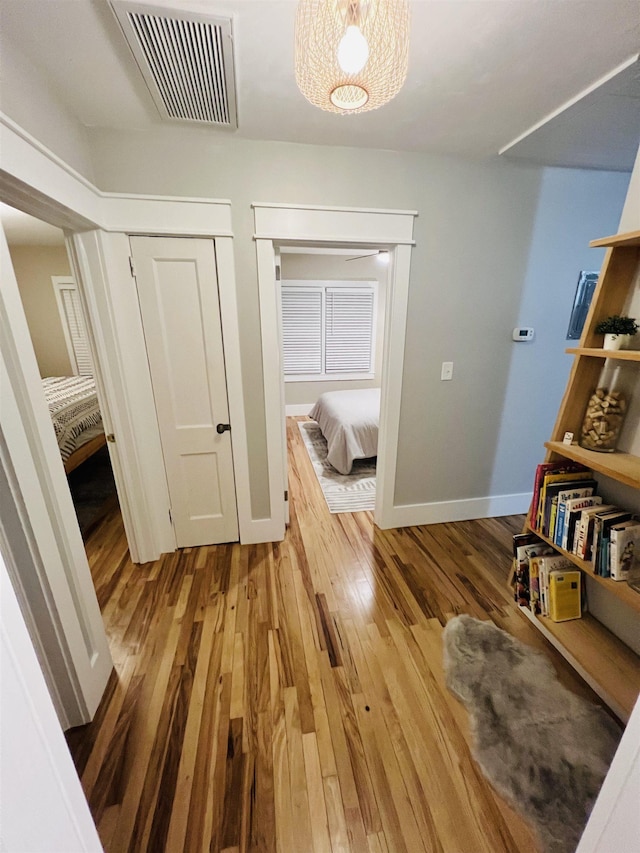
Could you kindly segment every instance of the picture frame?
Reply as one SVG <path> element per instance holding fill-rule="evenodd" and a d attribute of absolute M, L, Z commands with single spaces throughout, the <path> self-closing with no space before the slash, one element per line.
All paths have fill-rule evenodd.
<path fill-rule="evenodd" d="M 571 313 L 566 338 L 568 340 L 580 340 L 582 332 L 586 318 L 599 276 L 599 271 L 590 271 L 582 270 L 579 274 Z"/>

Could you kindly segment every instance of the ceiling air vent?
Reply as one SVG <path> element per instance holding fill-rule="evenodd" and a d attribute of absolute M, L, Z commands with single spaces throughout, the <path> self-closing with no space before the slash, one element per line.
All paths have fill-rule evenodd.
<path fill-rule="evenodd" d="M 111 0 L 112 7 L 153 98 L 162 116 L 169 119 L 212 124 L 236 129 L 237 123 L 231 20 L 188 12 L 184 13 L 141 3 L 133 3 Z"/>

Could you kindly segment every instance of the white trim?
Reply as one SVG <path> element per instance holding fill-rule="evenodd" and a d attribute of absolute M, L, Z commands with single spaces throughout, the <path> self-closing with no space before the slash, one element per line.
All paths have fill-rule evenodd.
<path fill-rule="evenodd" d="M 277 289 L 275 285 L 275 254 L 273 242 L 269 240 L 257 239 L 256 244 L 261 334 L 268 477 L 271 520 L 276 535 L 272 541 L 281 541 L 285 536 L 285 507 L 284 496 L 287 481 L 286 458 L 283 447 L 282 438 L 284 411 L 282 372 L 279 333 L 279 319 L 277 307 Z"/>
<path fill-rule="evenodd" d="M 84 176 L 33 136 L 4 113 L 0 112 L 0 124 L 5 126 L 21 139 L 27 143 L 29 147 L 37 151 L 70 176 L 93 192 L 97 191 L 95 186 Z"/>
<path fill-rule="evenodd" d="M 380 244 L 384 250 L 388 250 L 390 244 L 415 246 L 415 240 L 411 239 L 405 239 L 391 240 L 385 243 L 380 243 L 380 238 L 370 234 L 357 235 L 351 238 L 340 235 L 329 234 L 320 238 L 315 234 L 300 234 L 296 239 L 300 244 L 311 243 L 316 243 L 321 240 L 331 244 L 351 244 L 360 245 L 364 243 L 369 244 Z M 265 239 L 276 241 L 293 238 L 282 238 L 277 231 L 270 232 L 266 231 L 258 232 L 257 229 L 253 236 L 253 240 Z"/>
<path fill-rule="evenodd" d="M 376 502 L 374 516 L 377 526 L 383 529 L 399 525 L 390 522 L 395 509 L 394 504 L 403 373 L 411 252 L 411 248 L 405 245 L 396 247 L 390 254 L 386 300 L 381 383 L 381 402 L 379 432 L 379 449 L 376 468 Z"/>
<path fill-rule="evenodd" d="M 317 244 L 329 244 L 336 229 L 341 235 L 335 242 L 364 242 L 390 251 L 390 269 L 388 281 L 385 326 L 378 461 L 378 475 L 375 518 L 378 525 L 392 517 L 395 486 L 395 477 L 406 325 L 411 250 L 414 215 L 390 211 L 366 211 L 348 208 L 316 208 L 267 204 L 254 206 L 255 234 L 272 236 L 256 238 L 262 346 L 262 353 L 271 515 L 274 521 L 284 515 L 283 486 L 286 481 L 286 458 L 280 441 L 285 413 L 285 405 L 281 398 L 282 374 L 275 272 L 275 253 L 273 239 L 300 242 L 305 240 Z M 305 210 L 314 215 L 307 217 L 298 212 Z M 299 211 L 292 216 L 291 210 Z"/>
<path fill-rule="evenodd" d="M 418 504 L 394 506 L 383 524 L 378 525 L 384 529 L 396 527 L 415 526 L 487 518 L 524 513 L 528 510 L 531 499 L 531 492 L 525 493 L 491 496 L 476 498 Z"/>
<path fill-rule="evenodd" d="M 604 75 L 557 108 L 504 146 L 498 150 L 498 155 L 503 155 L 519 143 L 574 105 L 593 92 L 597 90 L 604 84 L 638 61 L 640 54 L 634 54 L 626 60 L 621 63 L 611 71 Z"/>
<path fill-rule="evenodd" d="M 375 372 L 368 371 L 360 373 L 329 373 L 307 374 L 292 374 L 284 376 L 284 383 L 290 383 L 303 382 L 307 383 L 312 382 L 319 382 L 323 383 L 344 381 L 357 382 L 361 381 L 368 382 L 375 380 Z M 373 354 L 375 357 L 375 351 L 372 346 Z"/>
<path fill-rule="evenodd" d="M 313 403 L 307 403 L 305 404 L 290 404 L 286 405 L 285 409 L 285 413 L 287 417 L 296 416 L 308 416 L 310 412 L 315 404 Z"/>
<path fill-rule="evenodd" d="M 377 214 L 407 216 L 418 216 L 418 210 L 379 209 L 375 208 L 356 208 L 340 206 L 324 206 L 300 204 L 275 203 L 263 202 L 254 202 L 250 206 L 255 209 L 262 208 L 272 209 L 293 210 L 321 211 L 355 213 Z"/>
<path fill-rule="evenodd" d="M 103 849 L 51 701 L 7 572 L 0 556 L 0 645 L 2 678 L 1 713 L 3 725 L 2 748 L 2 828 L 0 845 L 3 850 L 47 850 L 51 853 L 78 851 L 97 853 Z M 34 820 L 33 805 L 38 802 L 38 817 Z"/>
<path fill-rule="evenodd" d="M 96 383 L 102 408 L 105 432 L 114 434 L 116 440 L 109 449 L 132 561 L 145 562 L 157 559 L 161 553 L 175 550 L 175 535 L 169 521 L 169 500 L 152 389 L 135 285 L 129 269 L 129 244 L 126 235 L 92 231 L 74 236 L 70 240 L 72 260 L 83 286 L 96 354 Z"/>
<path fill-rule="evenodd" d="M 95 712 L 112 668 L 112 661 L 84 547 L 45 398 L 34 352 L 4 234 L 0 231 L 0 254 L 3 285 L 0 293 L 0 319 L 2 407 L 0 413 L 3 435 L 11 468 L 15 474 L 15 489 L 20 491 L 30 530 L 22 528 L 25 536 L 33 532 L 32 543 L 46 576 L 40 584 L 44 603 L 39 612 L 39 617 L 61 628 L 60 653 L 73 671 L 77 699 L 65 706 L 65 713 L 74 726 L 88 722 Z M 15 543 L 10 537 L 8 545 L 13 548 Z"/>
<path fill-rule="evenodd" d="M 101 229 L 114 235 L 139 234 L 178 236 L 201 236 L 229 241 L 232 236 L 231 206 L 228 200 L 101 192 L 87 180 L 6 116 L 0 115 L 0 148 L 2 152 L 2 168 L 0 172 L 0 197 L 20 209 L 73 232 Z M 240 347 L 235 298 L 235 276 L 232 259 L 219 270 L 219 286 L 226 304 L 223 314 L 223 336 L 228 357 L 227 370 L 238 375 L 229 384 L 232 389 L 230 403 L 234 412 L 234 462 L 242 542 L 245 534 L 252 540 L 256 534 L 247 532 L 251 525 L 250 488 L 245 418 L 236 396 L 242 393 L 242 386 L 238 380 Z M 100 277 L 108 277 L 108 295 L 100 308 L 89 313 L 93 321 L 122 323 L 126 329 L 137 324 L 138 305 L 128 307 L 135 315 L 110 304 L 116 292 L 121 294 L 115 302 L 130 302 L 125 291 L 130 277 L 123 278 L 128 260 L 108 251 L 108 257 L 96 262 L 100 269 Z M 155 559 L 162 551 L 172 550 L 166 523 L 167 512 L 158 510 L 155 518 L 144 519 L 134 537 L 131 522 L 125 521 L 134 559 Z M 119 408 L 112 398 L 117 384 L 105 377 L 104 402 L 115 411 Z M 114 355 L 126 361 L 128 348 L 140 342 L 125 341 L 121 348 L 124 355 Z M 139 409 L 142 401 L 129 397 L 129 403 Z M 132 447 L 128 452 L 129 458 L 135 458 L 137 452 Z M 162 501 L 161 495 L 155 495 L 150 501 Z M 155 443 L 153 431 L 149 436 L 152 447 Z M 231 250 L 228 246 L 222 253 L 228 256 Z"/>

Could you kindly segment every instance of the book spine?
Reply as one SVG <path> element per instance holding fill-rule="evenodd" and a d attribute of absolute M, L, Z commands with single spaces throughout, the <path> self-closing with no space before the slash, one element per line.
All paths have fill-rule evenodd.
<path fill-rule="evenodd" d="M 567 506 L 566 501 L 558 501 L 553 542 L 560 547 L 563 547 L 564 534 L 566 522 L 566 508 Z"/>

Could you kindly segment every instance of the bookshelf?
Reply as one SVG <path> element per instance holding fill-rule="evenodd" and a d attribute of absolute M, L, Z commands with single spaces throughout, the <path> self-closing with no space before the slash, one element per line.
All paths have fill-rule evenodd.
<path fill-rule="evenodd" d="M 604 247 L 608 249 L 578 347 L 567 349 L 574 359 L 550 441 L 544 443 L 547 451 L 545 461 L 567 459 L 582 463 L 596 472 L 640 491 L 640 457 L 621 452 L 601 453 L 584 449 L 577 444 L 566 445 L 563 440 L 566 431 L 578 436 L 588 401 L 597 383 L 605 358 L 629 363 L 640 362 L 640 350 L 609 351 L 602 348 L 603 336 L 596 333 L 595 328 L 600 319 L 613 314 L 623 314 L 640 271 L 640 230 L 592 241 L 590 247 Z M 622 720 L 628 720 L 640 690 L 640 657 L 590 614 L 569 622 L 555 623 L 549 618 L 536 616 L 529 609 L 519 608 L 562 654 Z M 560 548 L 536 530 L 532 532 L 574 563 L 582 572 L 628 608 L 638 620 L 638 631 L 640 635 L 640 596 L 625 583 L 594 575 L 592 566 Z M 532 529 L 527 519 L 526 530 Z"/>

